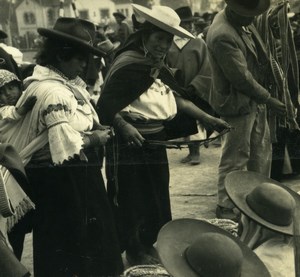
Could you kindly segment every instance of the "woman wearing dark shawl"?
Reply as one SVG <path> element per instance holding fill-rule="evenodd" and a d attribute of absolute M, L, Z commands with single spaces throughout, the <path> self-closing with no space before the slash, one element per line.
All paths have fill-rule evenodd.
<path fill-rule="evenodd" d="M 193 38 L 191 34 L 179 26 L 180 19 L 173 9 L 162 6 L 154 6 L 150 9 L 134 4 L 133 6 L 137 16 L 145 17 L 146 21 L 139 26 L 139 30 L 129 37 L 123 49 L 120 50 L 107 75 L 97 107 L 101 123 L 115 126 L 116 138 L 111 148 L 107 148 L 107 166 L 108 188 L 109 197 L 115 208 L 118 220 L 120 238 L 122 250 L 126 250 L 126 255 L 130 264 L 146 264 L 158 262 L 155 258 L 154 244 L 159 230 L 167 222 L 171 220 L 171 213 L 169 191 L 169 171 L 167 155 L 165 146 L 148 144 L 149 140 L 167 140 L 166 123 L 171 122 L 175 115 L 183 112 L 220 131 L 230 127 L 226 122 L 208 115 L 182 96 L 187 96 L 185 91 L 177 84 L 170 70 L 164 63 L 165 56 L 171 45 L 174 33 L 179 36 Z M 176 125 L 177 130 L 182 126 Z"/>

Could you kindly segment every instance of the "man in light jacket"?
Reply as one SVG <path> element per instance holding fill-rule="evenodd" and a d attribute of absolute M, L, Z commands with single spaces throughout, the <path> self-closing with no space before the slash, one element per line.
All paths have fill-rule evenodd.
<path fill-rule="evenodd" d="M 215 18 L 207 34 L 207 42 L 212 70 L 212 76 L 213 88 L 211 92 L 209 102 L 215 111 L 235 129 L 222 138 L 222 151 L 219 165 L 218 182 L 218 200 L 216 213 L 217 217 L 237 220 L 238 216 L 235 212 L 234 205 L 225 192 L 224 181 L 227 174 L 236 170 L 245 170 L 258 172 L 269 177 L 272 157 L 270 134 L 267 118 L 267 107 L 280 116 L 286 116 L 286 107 L 282 102 L 271 96 L 268 90 L 269 81 L 272 76 L 267 51 L 256 29 L 252 23 L 256 16 L 268 10 L 270 6 L 270 0 L 249 0 L 245 1 L 239 0 L 226 0 L 227 6 Z"/>

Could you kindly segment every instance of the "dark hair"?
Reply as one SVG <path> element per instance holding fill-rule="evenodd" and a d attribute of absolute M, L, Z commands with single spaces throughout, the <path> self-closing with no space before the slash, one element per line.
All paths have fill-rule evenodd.
<path fill-rule="evenodd" d="M 64 61 L 68 61 L 78 54 L 84 54 L 88 55 L 88 52 L 78 46 L 73 45 L 69 44 L 64 41 L 60 40 L 56 40 L 48 38 L 45 38 L 38 52 L 35 57 L 36 63 L 42 66 L 50 65 L 54 66 L 59 62 L 58 58 L 59 58 Z"/>

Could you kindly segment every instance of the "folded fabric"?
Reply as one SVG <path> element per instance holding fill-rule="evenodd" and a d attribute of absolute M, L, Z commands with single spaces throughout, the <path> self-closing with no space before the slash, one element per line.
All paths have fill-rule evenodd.
<path fill-rule="evenodd" d="M 7 231 L 10 231 L 13 226 L 30 210 L 34 208 L 34 204 L 25 192 L 22 187 L 23 186 L 25 190 L 29 190 L 27 178 L 25 173 L 23 164 L 21 158 L 12 146 L 8 144 L 0 144 L 0 212 L 3 217 L 7 217 Z"/>

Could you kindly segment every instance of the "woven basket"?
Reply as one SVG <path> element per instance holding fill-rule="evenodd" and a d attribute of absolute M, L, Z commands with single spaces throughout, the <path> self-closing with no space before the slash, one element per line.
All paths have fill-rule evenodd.
<path fill-rule="evenodd" d="M 162 277 L 167 277 L 165 276 L 171 277 L 171 276 L 162 265 L 158 264 L 154 265 L 142 265 L 134 266 L 129 268 L 125 271 L 123 276 L 128 277 L 147 277 L 151 276 Z"/>

